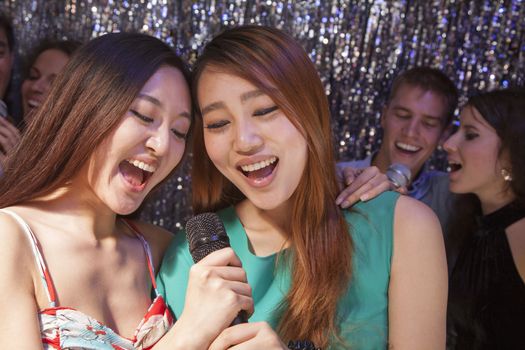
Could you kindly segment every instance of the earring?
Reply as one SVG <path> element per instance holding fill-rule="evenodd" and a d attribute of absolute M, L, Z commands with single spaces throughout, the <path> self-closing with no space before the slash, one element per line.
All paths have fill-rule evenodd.
<path fill-rule="evenodd" d="M 502 170 L 501 168 L 501 174 L 503 178 L 506 182 L 509 182 L 513 180 L 512 175 L 507 169 L 503 168 Z"/>

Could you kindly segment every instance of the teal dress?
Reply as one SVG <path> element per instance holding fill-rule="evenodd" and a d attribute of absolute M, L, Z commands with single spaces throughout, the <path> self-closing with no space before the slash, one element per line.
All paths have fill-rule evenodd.
<path fill-rule="evenodd" d="M 354 243 L 354 252 L 353 259 L 354 267 L 353 276 L 346 293 L 339 303 L 338 312 L 342 336 L 351 349 L 385 349 L 388 341 L 388 291 L 393 243 L 393 224 L 395 204 L 399 195 L 393 192 L 387 192 L 367 202 L 361 202 L 354 206 L 352 211 L 344 211 Z M 276 266 L 276 254 L 264 257 L 255 256 L 250 252 L 247 236 L 232 206 L 218 213 L 224 223 L 232 247 L 239 257 L 247 273 L 248 281 L 252 288 L 255 311 L 248 322 L 266 321 L 275 329 L 278 324 L 278 313 L 276 309 L 288 291 L 290 284 L 290 272 L 285 263 Z M 158 289 L 175 315 L 179 317 L 183 309 L 188 278 L 189 269 L 193 263 L 184 234 L 179 232 L 175 237 L 165 256 L 157 279 Z"/>

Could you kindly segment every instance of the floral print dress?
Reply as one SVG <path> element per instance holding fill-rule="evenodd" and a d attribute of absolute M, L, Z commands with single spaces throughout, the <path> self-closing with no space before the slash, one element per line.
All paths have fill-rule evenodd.
<path fill-rule="evenodd" d="M 73 308 L 56 306 L 56 293 L 49 273 L 42 256 L 37 239 L 27 223 L 17 214 L 8 210 L 0 209 L 1 211 L 10 215 L 20 224 L 30 241 L 31 245 L 44 287 L 48 295 L 49 307 L 39 311 L 39 317 L 42 343 L 45 350 L 79 349 L 96 350 L 146 350 L 152 348 L 170 328 L 174 321 L 162 297 L 157 291 L 150 248 L 145 239 L 131 223 L 125 221 L 141 242 L 146 253 L 149 272 L 156 296 L 143 319 L 137 327 L 133 337 L 129 338 L 121 336 L 111 329 L 95 319 Z"/>

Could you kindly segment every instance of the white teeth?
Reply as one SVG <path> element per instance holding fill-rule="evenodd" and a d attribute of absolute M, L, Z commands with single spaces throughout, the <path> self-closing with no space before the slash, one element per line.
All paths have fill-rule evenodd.
<path fill-rule="evenodd" d="M 145 171 L 153 173 L 156 169 L 154 166 L 150 165 L 138 160 L 127 160 L 129 163 Z"/>
<path fill-rule="evenodd" d="M 241 166 L 241 169 L 246 172 L 249 172 L 261 169 L 262 168 L 266 167 L 274 163 L 277 159 L 276 157 L 272 157 L 270 158 L 253 164 Z"/>
<path fill-rule="evenodd" d="M 414 151 L 418 151 L 422 148 L 415 146 L 404 143 L 398 142 L 396 144 L 397 147 L 407 151 L 416 152 Z"/>
<path fill-rule="evenodd" d="M 30 107 L 35 108 L 39 107 L 40 105 L 40 103 L 34 100 L 28 100 L 28 102 L 27 102 Z"/>

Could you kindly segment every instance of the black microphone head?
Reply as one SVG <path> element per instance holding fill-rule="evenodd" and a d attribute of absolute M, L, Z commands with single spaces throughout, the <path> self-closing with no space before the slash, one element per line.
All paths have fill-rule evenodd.
<path fill-rule="evenodd" d="M 190 252 L 195 263 L 196 263 L 209 254 L 217 250 L 231 246 L 222 221 L 216 213 L 203 213 L 190 218 L 186 225 L 186 236 L 189 243 Z"/>
<path fill-rule="evenodd" d="M 398 163 L 394 163 L 389 166 L 386 172 L 386 175 L 389 181 L 396 187 L 406 187 L 409 183 L 411 179 L 411 171 L 406 165 Z"/>

